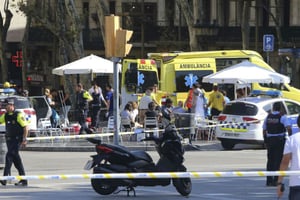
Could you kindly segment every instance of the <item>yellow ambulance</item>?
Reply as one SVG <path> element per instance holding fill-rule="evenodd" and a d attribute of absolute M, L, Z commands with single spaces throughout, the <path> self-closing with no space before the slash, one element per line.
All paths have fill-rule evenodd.
<path fill-rule="evenodd" d="M 143 95 L 148 87 L 153 87 L 153 85 L 158 84 L 158 73 L 156 63 L 153 59 L 124 59 L 122 63 L 122 67 L 121 90 L 121 108 L 124 108 L 127 102 L 132 101 L 138 101 L 139 97 Z"/>
<path fill-rule="evenodd" d="M 265 62 L 260 54 L 254 51 L 248 50 L 220 50 L 218 51 L 210 51 L 188 52 L 160 53 L 148 53 L 148 58 L 155 60 L 159 73 L 159 77 L 160 89 L 169 93 L 174 93 L 177 95 L 171 98 L 176 101 L 185 100 L 187 96 L 187 92 L 193 83 L 197 81 L 201 84 L 206 92 L 210 92 L 212 88 L 212 85 L 207 83 L 202 83 L 202 78 L 205 76 L 228 67 L 239 63 L 246 60 L 270 70 L 275 70 Z M 252 90 L 261 90 L 265 91 L 270 90 L 280 90 L 284 98 L 292 99 L 300 102 L 300 90 L 293 87 L 288 84 L 264 84 L 254 83 L 250 86 Z M 227 91 L 228 96 L 232 100 L 234 97 L 234 88 L 233 84 L 222 84 L 221 88 Z"/>

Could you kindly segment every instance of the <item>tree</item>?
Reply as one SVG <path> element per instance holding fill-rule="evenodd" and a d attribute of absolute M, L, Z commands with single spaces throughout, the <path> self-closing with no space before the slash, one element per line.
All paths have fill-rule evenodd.
<path fill-rule="evenodd" d="M 3 16 L 1 12 L 0 13 L 0 54 L 1 72 L 2 76 L 0 76 L 0 81 L 3 82 L 8 80 L 8 75 L 7 62 L 6 58 L 5 53 L 7 49 L 7 44 L 6 39 L 8 30 L 10 26 L 11 21 L 13 16 L 12 12 L 9 9 L 9 0 L 5 0 L 4 3 L 4 7 L 5 19 L 4 21 Z"/>
<path fill-rule="evenodd" d="M 57 53 L 59 59 L 58 62 L 59 65 L 63 65 L 65 64 L 83 57 L 84 55 L 83 47 L 82 30 L 82 22 L 80 17 L 77 12 L 74 1 L 72 0 L 57 0 L 56 2 L 52 1 L 44 0 L 29 1 L 21 0 L 18 2 L 18 6 L 21 11 L 25 13 L 29 20 L 27 22 L 29 27 L 32 25 L 39 25 L 50 31 L 55 37 L 58 42 L 58 51 L 54 53 Z M 66 78 L 67 84 L 67 91 L 73 92 L 73 83 L 75 78 L 71 79 L 70 80 L 68 75 Z M 83 84 L 88 83 L 88 80 L 82 80 Z"/>

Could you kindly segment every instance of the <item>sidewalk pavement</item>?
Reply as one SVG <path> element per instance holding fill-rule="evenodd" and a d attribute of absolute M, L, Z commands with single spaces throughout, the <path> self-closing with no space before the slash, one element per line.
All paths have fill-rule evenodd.
<path fill-rule="evenodd" d="M 95 151 L 95 145 L 83 139 L 69 139 L 64 141 L 55 141 L 57 140 L 52 141 L 48 140 L 40 141 L 30 141 L 25 148 L 21 150 L 28 151 L 35 151 L 66 152 L 91 152 Z M 221 143 L 217 140 L 213 140 L 209 141 L 205 140 L 192 141 L 192 145 L 184 143 L 184 147 L 186 151 L 203 151 L 222 150 Z M 126 141 L 118 144 L 126 147 L 130 150 L 138 150 L 151 151 L 155 151 L 155 147 L 153 142 L 133 142 Z M 109 142 L 112 143 L 112 141 Z"/>

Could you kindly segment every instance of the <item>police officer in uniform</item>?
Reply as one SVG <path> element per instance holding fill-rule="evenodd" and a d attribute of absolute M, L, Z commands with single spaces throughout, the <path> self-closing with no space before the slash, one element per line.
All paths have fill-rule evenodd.
<path fill-rule="evenodd" d="M 273 105 L 273 110 L 266 118 L 263 125 L 263 134 L 267 148 L 267 171 L 278 171 L 280 166 L 281 161 L 283 154 L 284 145 L 286 136 L 287 136 L 286 131 L 290 136 L 292 132 L 291 129 L 291 124 L 289 120 L 285 114 L 284 116 L 281 112 L 281 102 L 275 102 Z M 266 186 L 277 186 L 278 176 L 267 176 Z"/>
<path fill-rule="evenodd" d="M 89 134 L 90 134 L 94 133 L 87 127 L 86 123 L 86 119 L 88 115 L 88 109 L 89 105 L 88 104 L 92 99 L 92 98 L 88 91 L 84 90 L 82 84 L 80 83 L 78 83 L 76 87 L 76 115 L 78 122 L 80 125 L 81 126 L 79 134 L 83 134 L 83 130 L 84 131 Z"/>
<path fill-rule="evenodd" d="M 106 102 L 103 96 L 101 87 L 98 86 L 95 80 L 93 83 L 93 85 L 89 90 L 89 92 L 93 99 L 90 103 L 91 103 L 91 119 L 92 117 L 91 127 L 96 128 L 98 127 L 99 120 L 100 114 L 101 105 L 102 101 L 106 106 Z"/>
<path fill-rule="evenodd" d="M 25 172 L 20 155 L 19 154 L 19 150 L 20 146 L 25 146 L 27 143 L 26 139 L 28 134 L 28 123 L 25 118 L 23 113 L 15 110 L 14 103 L 14 99 L 5 99 L 6 107 L 6 113 L 0 116 L 0 123 L 6 123 L 6 132 L 5 139 L 6 137 L 7 150 L 5 166 L 3 176 L 7 176 L 11 175 L 11 168 L 13 163 L 16 168 L 20 176 L 24 176 Z M 17 183 L 14 184 L 17 186 L 27 186 L 28 183 L 27 180 L 21 180 Z M 0 182 L 2 185 L 6 185 L 6 180 L 1 180 Z"/>

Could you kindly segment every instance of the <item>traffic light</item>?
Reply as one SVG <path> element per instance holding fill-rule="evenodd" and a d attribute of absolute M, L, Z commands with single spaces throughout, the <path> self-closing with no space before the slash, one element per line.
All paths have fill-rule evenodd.
<path fill-rule="evenodd" d="M 115 16 L 111 15 L 113 16 L 106 16 L 105 19 L 105 53 L 106 57 L 124 57 L 130 52 L 132 45 L 127 43 L 130 39 L 132 36 L 133 32 L 128 30 L 124 30 L 120 29 L 120 20 L 119 16 Z"/>
<path fill-rule="evenodd" d="M 120 27 L 120 21 L 119 16 L 115 16 L 111 15 L 113 16 L 106 16 L 105 19 L 105 53 L 106 57 L 113 57 L 115 52 L 115 47 L 116 29 L 117 31 Z"/>
<path fill-rule="evenodd" d="M 132 36 L 133 32 L 133 31 L 128 30 L 124 30 L 120 29 L 116 31 L 115 49 L 115 56 L 118 57 L 124 57 L 130 52 L 132 45 L 133 44 L 128 44 L 128 42 Z"/>

